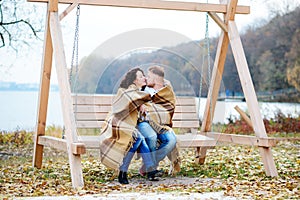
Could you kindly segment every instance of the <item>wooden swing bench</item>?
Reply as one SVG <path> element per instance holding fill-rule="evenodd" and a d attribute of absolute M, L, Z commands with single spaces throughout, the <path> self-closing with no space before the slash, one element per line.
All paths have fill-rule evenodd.
<path fill-rule="evenodd" d="M 118 0 L 111 1 L 105 0 L 97 0 L 93 1 L 85 0 L 27 0 L 30 2 L 46 2 L 48 5 L 45 32 L 44 46 L 41 75 L 41 83 L 39 96 L 38 111 L 36 134 L 34 144 L 33 166 L 41 169 L 42 163 L 44 146 L 49 146 L 63 150 L 67 150 L 69 159 L 72 184 L 75 188 L 84 185 L 81 161 L 81 155 L 85 153 L 87 148 L 98 148 L 100 138 L 96 139 L 95 136 L 77 136 L 77 129 L 84 128 L 99 128 L 111 107 L 111 97 L 100 95 L 77 95 L 77 101 L 72 100 L 71 91 L 67 78 L 68 74 L 66 59 L 63 46 L 63 36 L 60 21 L 78 5 L 89 5 L 136 8 L 170 10 L 198 12 L 206 12 L 216 23 L 221 28 L 221 32 L 218 43 L 211 78 L 200 134 L 196 134 L 199 126 L 195 103 L 195 99 L 191 97 L 178 97 L 177 102 L 174 119 L 174 128 L 190 128 L 191 134 L 178 135 L 178 140 L 181 147 L 197 147 L 197 155 L 200 163 L 204 162 L 207 148 L 211 148 L 219 142 L 226 142 L 258 146 L 260 154 L 265 170 L 267 176 L 278 176 L 277 170 L 273 157 L 271 147 L 276 144 L 276 139 L 268 138 L 262 119 L 254 87 L 241 40 L 235 20 L 236 14 L 250 14 L 250 6 L 238 6 L 238 0 L 220 0 L 220 4 L 215 4 L 191 2 L 166 1 L 162 0 L 134 0 L 130 1 Z M 255 136 L 234 135 L 221 133 L 216 133 L 210 132 L 216 104 L 220 87 L 229 44 L 231 47 L 247 105 Z M 45 136 L 50 81 L 53 57 L 54 57 L 62 105 L 63 117 L 66 130 L 66 139 L 57 138 Z M 59 16 L 58 10 L 58 4 L 70 4 Z M 223 18 L 216 14 L 218 13 L 223 14 Z M 75 106 L 77 112 L 73 112 Z M 76 102 L 76 106 L 71 103 Z"/>
<path fill-rule="evenodd" d="M 206 149 L 211 148 L 217 145 L 217 142 L 227 142 L 239 144 L 266 147 L 271 147 L 276 145 L 277 140 L 273 138 L 259 138 L 254 136 L 250 136 L 210 132 L 206 132 L 205 135 L 198 132 L 199 122 L 195 99 L 194 97 L 183 97 L 181 96 L 176 98 L 176 107 L 173 119 L 173 128 L 177 129 L 180 132 L 184 131 L 187 133 L 181 134 L 177 134 L 178 143 L 180 148 L 198 148 L 196 158 L 196 162 L 203 164 L 205 159 L 206 153 L 200 155 L 200 148 Z M 100 129 L 108 113 L 112 109 L 113 95 L 81 94 L 73 96 L 73 100 L 74 112 L 76 120 L 77 129 Z M 86 153 L 86 149 L 99 149 L 100 141 L 105 138 L 98 136 L 92 136 L 83 135 L 78 136 L 79 140 L 71 145 L 72 153 L 76 155 Z M 61 150 L 67 151 L 67 140 L 60 138 L 56 138 L 49 136 L 39 136 L 38 143 L 39 145 L 48 146 Z"/>
<path fill-rule="evenodd" d="M 204 147 L 208 148 L 216 146 L 216 139 L 201 135 L 196 133 L 199 127 L 199 121 L 194 97 L 177 97 L 176 102 L 176 107 L 173 119 L 173 127 L 179 131 L 188 131 L 188 133 L 177 135 L 178 143 L 181 148 L 197 148 Z M 78 95 L 74 95 L 73 100 L 74 112 L 76 120 L 77 129 L 100 129 L 108 113 L 112 109 L 113 95 L 97 95 L 82 94 Z M 83 135 L 78 137 L 78 142 L 73 143 L 71 147 L 73 154 L 84 154 L 87 149 L 99 149 L 100 142 L 103 138 L 100 136 L 89 136 Z M 39 136 L 38 141 L 38 145 L 49 146 L 62 150 L 67 150 L 67 140 L 60 138 L 56 138 L 49 136 Z"/>

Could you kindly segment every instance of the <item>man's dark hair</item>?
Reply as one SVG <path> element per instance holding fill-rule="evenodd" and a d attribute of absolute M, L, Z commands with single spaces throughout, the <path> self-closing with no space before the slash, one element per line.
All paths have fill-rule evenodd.
<path fill-rule="evenodd" d="M 164 78 L 164 68 L 156 65 L 154 66 L 152 66 L 148 68 L 148 71 L 152 72 L 152 73 Z"/>

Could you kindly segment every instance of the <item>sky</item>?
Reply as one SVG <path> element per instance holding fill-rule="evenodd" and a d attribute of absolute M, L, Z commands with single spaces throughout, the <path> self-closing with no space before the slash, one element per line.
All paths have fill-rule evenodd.
<path fill-rule="evenodd" d="M 205 37 L 206 13 L 193 12 L 161 10 L 126 8 L 91 6 L 81 6 L 80 16 L 79 39 L 79 59 L 87 56 L 98 47 L 108 45 L 104 50 L 106 56 L 119 56 L 121 48 L 126 49 L 123 51 L 129 51 L 137 46 L 131 46 L 134 42 L 139 41 L 138 35 L 133 34 L 127 39 L 121 40 L 121 36 L 128 33 L 139 33 L 139 30 L 154 30 L 155 33 L 163 33 L 168 35 L 149 37 L 148 43 L 144 43 L 138 44 L 146 48 L 150 47 L 159 48 L 165 46 L 173 46 L 177 44 L 191 40 L 199 40 Z M 0 72 L 0 81 L 11 81 L 21 83 L 39 83 L 42 59 L 43 45 L 43 41 L 36 41 L 30 48 L 23 51 L 24 53 L 15 58 L 15 56 L 8 53 L 2 48 L 0 48 L 0 55 L 6 55 L 7 59 L 0 60 L 3 64 L 10 67 L 1 67 Z M 256 24 L 268 17 L 267 7 L 258 1 L 252 0 L 240 0 L 238 5 L 247 5 L 251 6 L 251 13 L 248 15 L 236 15 L 236 21 L 237 25 L 241 33 L 247 27 L 253 24 Z M 64 46 L 66 57 L 66 61 L 69 66 L 71 62 L 72 49 L 76 16 L 76 8 L 70 14 L 61 21 L 62 26 Z M 209 21 L 209 33 L 210 37 L 215 37 L 219 35 L 220 29 L 211 18 Z M 45 13 L 46 4 L 42 3 L 34 3 L 42 12 L 38 13 Z M 55 66 L 53 67 L 51 83 L 57 84 Z M 59 12 L 61 12 L 67 7 L 64 5 L 59 7 Z M 215 0 L 209 0 L 208 3 L 219 3 Z M 207 1 L 199 1 L 203 4 Z"/>

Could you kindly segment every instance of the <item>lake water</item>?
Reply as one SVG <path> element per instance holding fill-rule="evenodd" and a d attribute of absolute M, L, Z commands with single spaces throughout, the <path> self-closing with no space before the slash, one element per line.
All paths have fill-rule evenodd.
<path fill-rule="evenodd" d="M 37 116 L 38 92 L 33 91 L 0 91 L 0 130 L 12 130 L 21 129 L 30 130 L 34 130 L 35 128 Z M 49 99 L 47 117 L 47 125 L 55 124 L 56 125 L 62 125 L 63 123 L 61 108 L 60 97 L 58 92 L 50 92 Z"/>
<path fill-rule="evenodd" d="M 4 130 L 9 131 L 19 129 L 32 130 L 36 129 L 35 128 L 37 116 L 37 112 L 38 92 L 8 91 L 0 91 L 0 130 Z M 274 103 L 260 102 L 259 104 L 261 113 L 263 117 L 270 118 L 274 117 L 274 115 L 280 111 L 286 115 L 296 116 L 300 115 L 300 104 L 294 103 Z M 227 118 L 231 116 L 234 118 L 239 118 L 239 114 L 237 112 L 234 108 L 237 104 L 242 110 L 247 111 L 247 106 L 245 102 L 220 101 L 217 102 L 214 120 L 213 119 L 214 123 L 219 122 L 224 123 L 228 122 Z M 47 125 L 54 125 L 63 126 L 63 122 L 62 115 L 60 99 L 59 93 L 56 91 L 54 92 L 50 92 L 48 107 L 47 120 Z M 206 99 L 201 98 L 200 105 L 200 118 L 202 118 L 204 110 Z M 198 105 L 198 100 L 196 100 L 196 101 Z"/>

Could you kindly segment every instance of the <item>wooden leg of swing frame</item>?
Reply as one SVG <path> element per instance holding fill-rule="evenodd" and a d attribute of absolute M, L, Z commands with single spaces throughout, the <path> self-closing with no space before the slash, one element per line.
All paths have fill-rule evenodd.
<path fill-rule="evenodd" d="M 50 33 L 49 22 L 49 13 L 47 10 L 47 19 L 45 25 L 45 30 L 44 49 L 44 53 L 42 63 L 41 76 L 39 93 L 38 106 L 38 111 L 37 115 L 38 115 L 36 127 L 36 131 L 34 139 L 33 161 L 33 166 L 39 168 L 39 170 L 42 166 L 43 156 L 44 145 L 39 145 L 38 142 L 39 136 L 41 136 L 45 135 L 46 122 L 47 116 L 48 105 L 50 82 L 52 66 L 53 49 L 52 44 Z"/>
<path fill-rule="evenodd" d="M 207 150 L 208 149 L 210 148 L 208 147 L 197 147 L 196 150 L 196 156 L 195 163 L 198 164 L 204 164 L 206 156 Z"/>
<path fill-rule="evenodd" d="M 228 25 L 229 37 L 232 50 L 234 58 L 236 63 L 237 69 L 241 82 L 241 83 L 245 97 L 253 127 L 256 137 L 261 137 L 268 138 L 266 131 L 260 111 L 259 106 L 252 79 L 250 73 L 244 50 L 242 44 L 240 36 L 237 29 L 236 23 L 233 21 L 229 21 Z M 272 152 L 270 147 L 258 147 L 260 151 L 260 155 L 261 155 L 265 170 L 267 176 L 278 176 L 278 174 Z"/>
<path fill-rule="evenodd" d="M 66 65 L 67 67 L 64 51 L 64 49 L 60 47 L 63 43 L 62 36 L 62 32 L 58 17 L 58 12 L 50 12 L 50 28 L 52 39 L 53 47 L 55 58 L 55 62 L 57 74 L 58 83 L 60 88 L 60 94 L 62 102 L 62 112 L 66 130 L 65 129 L 67 140 L 67 147 L 69 160 L 71 176 L 72 184 L 74 188 L 83 187 L 84 183 L 82 170 L 81 159 L 80 155 L 74 155 L 72 151 L 72 144 L 78 142 L 78 138 L 76 128 L 76 123 L 73 109 L 72 105 L 71 92 L 70 86 L 67 80 L 68 74 Z"/>

